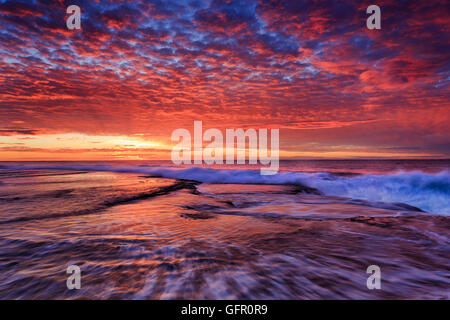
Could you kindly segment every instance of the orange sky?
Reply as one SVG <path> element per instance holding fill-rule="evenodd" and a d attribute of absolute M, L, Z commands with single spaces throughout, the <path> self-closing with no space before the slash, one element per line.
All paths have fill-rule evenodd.
<path fill-rule="evenodd" d="M 382 30 L 367 30 L 365 8 L 357 0 L 344 3 L 313 1 L 307 4 L 296 1 L 274 2 L 250 1 L 198 2 L 189 6 L 172 2 L 153 4 L 143 1 L 126 2 L 108 1 L 70 1 L 82 7 L 82 31 L 67 31 L 64 20 L 66 3 L 62 1 L 36 5 L 7 1 L 0 5 L 0 89 L 0 161 L 36 160 L 63 160 L 170 159 L 170 150 L 176 143 L 170 141 L 171 132 L 179 128 L 192 129 L 194 120 L 203 120 L 204 129 L 249 128 L 280 128 L 280 158 L 450 158 L 449 28 L 448 3 L 440 0 L 432 3 L 382 1 Z"/>

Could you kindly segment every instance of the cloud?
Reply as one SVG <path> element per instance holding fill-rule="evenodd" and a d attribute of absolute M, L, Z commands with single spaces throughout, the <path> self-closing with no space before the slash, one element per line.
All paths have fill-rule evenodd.
<path fill-rule="evenodd" d="M 379 149 L 385 148 L 410 148 L 415 146 L 431 154 L 450 156 L 442 147 L 448 145 L 449 97 L 450 50 L 447 1 L 379 1 L 382 12 L 382 30 L 367 30 L 365 7 L 358 1 L 272 1 L 268 0 L 228 1 L 70 1 L 82 8 L 82 31 L 72 32 L 65 28 L 65 8 L 70 4 L 66 1 L 42 1 L 31 2 L 3 1 L 0 5 L 0 88 L 0 135 L 35 135 L 39 133 L 79 133 L 95 135 L 132 135 L 144 132 L 147 137 L 167 138 L 175 128 L 192 126 L 193 120 L 202 120 L 210 127 L 282 127 L 282 141 L 290 146 L 297 140 L 299 150 L 307 142 L 334 146 L 356 145 Z M 14 121 L 20 121 L 20 128 L 13 127 Z"/>
<path fill-rule="evenodd" d="M 16 128 L 13 128 L 9 129 L 0 129 L 0 136 L 4 136 L 23 135 L 36 135 L 38 132 L 38 130 L 28 129 Z"/>

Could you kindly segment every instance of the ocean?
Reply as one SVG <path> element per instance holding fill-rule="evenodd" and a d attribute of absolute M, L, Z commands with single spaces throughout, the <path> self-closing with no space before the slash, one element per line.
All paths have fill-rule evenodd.
<path fill-rule="evenodd" d="M 166 161 L 54 162 L 0 162 L 0 299 L 282 299 L 392 299 L 449 298 L 450 276 L 449 260 L 450 200 L 450 160 L 294 160 L 280 162 L 280 172 L 272 176 L 261 176 L 258 165 L 175 166 Z M 366 268 L 378 264 L 382 273 L 382 290 L 368 290 Z M 66 269 L 71 264 L 81 268 L 81 290 L 68 290 Z"/>

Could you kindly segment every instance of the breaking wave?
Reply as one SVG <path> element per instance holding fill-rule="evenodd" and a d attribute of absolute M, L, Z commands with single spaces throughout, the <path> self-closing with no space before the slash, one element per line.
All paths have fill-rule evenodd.
<path fill-rule="evenodd" d="M 405 203 L 436 214 L 450 214 L 450 174 L 448 170 L 437 173 L 426 173 L 418 171 L 407 172 L 403 171 L 381 175 L 371 174 L 352 175 L 348 176 L 324 172 L 311 173 L 307 172 L 280 172 L 272 176 L 261 176 L 259 170 L 238 170 L 203 168 L 198 167 L 184 168 L 161 166 L 123 166 L 101 165 L 0 165 L 0 169 L 20 170 L 31 169 L 47 169 L 120 172 L 139 173 L 166 178 L 193 180 L 206 183 L 237 184 L 266 184 L 289 185 L 301 185 L 317 189 L 326 195 L 347 197 L 351 198 L 392 203 Z"/>

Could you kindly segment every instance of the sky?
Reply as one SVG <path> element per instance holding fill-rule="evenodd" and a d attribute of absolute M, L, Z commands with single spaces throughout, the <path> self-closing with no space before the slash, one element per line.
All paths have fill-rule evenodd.
<path fill-rule="evenodd" d="M 170 159 L 170 150 L 177 143 L 170 140 L 171 134 L 177 128 L 192 130 L 194 120 L 202 120 L 204 129 L 249 128 L 280 129 L 280 156 L 285 159 L 358 158 L 450 158 L 450 29 L 450 1 L 303 1 L 229 0 L 219 1 L 187 0 L 183 1 L 47 0 L 13 1 L 0 0 L 0 161 L 37 160 L 133 160 Z M 376 3 L 381 9 L 381 30 L 368 30 L 366 7 Z M 66 9 L 70 4 L 81 7 L 81 30 L 68 30 Z"/>

